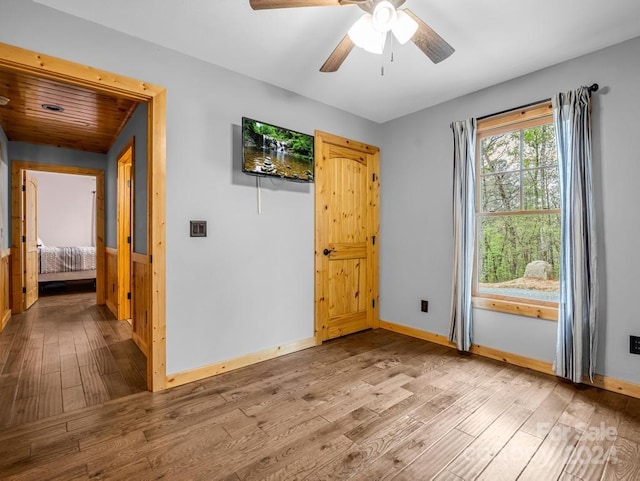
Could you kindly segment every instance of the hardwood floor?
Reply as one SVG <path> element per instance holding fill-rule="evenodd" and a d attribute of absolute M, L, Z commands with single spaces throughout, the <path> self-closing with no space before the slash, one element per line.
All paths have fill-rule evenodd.
<path fill-rule="evenodd" d="M 95 305 L 95 293 L 87 292 L 41 297 L 27 312 L 13 316 L 0 337 L 0 428 L 24 423 L 75 410 L 145 390 L 146 359 L 131 339 L 131 326 L 125 321 L 118 321 L 103 307 Z"/>
<path fill-rule="evenodd" d="M 640 400 L 592 388 L 577 388 L 549 376 L 474 356 L 461 356 L 455 350 L 378 329 L 327 342 L 322 346 L 158 393 L 145 392 L 0 431 L 0 479 L 51 480 L 108 479 L 233 480 L 383 480 L 563 480 L 640 480 Z"/>

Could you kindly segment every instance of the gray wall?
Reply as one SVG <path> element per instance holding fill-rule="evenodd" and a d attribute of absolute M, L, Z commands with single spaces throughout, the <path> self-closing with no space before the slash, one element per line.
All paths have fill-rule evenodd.
<path fill-rule="evenodd" d="M 9 246 L 9 240 L 10 236 L 9 231 L 9 186 L 10 182 L 9 177 L 8 158 L 8 141 L 5 132 L 0 124 L 0 141 L 1 145 L 0 158 L 0 204 L 2 224 L 0 226 L 0 249 L 7 249 Z"/>
<path fill-rule="evenodd" d="M 314 268 L 314 186 L 276 181 L 263 181 L 263 215 L 257 215 L 255 178 L 240 173 L 240 126 L 242 115 L 309 133 L 320 129 L 367 143 L 378 144 L 380 126 L 339 110 L 255 80 L 55 11 L 35 3 L 18 0 L 4 0 L 0 19 L 0 41 L 71 60 L 167 87 L 167 373 L 173 373 L 312 337 L 314 332 Z M 189 219 L 208 220 L 208 238 L 189 238 Z"/>
<path fill-rule="evenodd" d="M 134 227 L 134 251 L 143 254 L 147 253 L 147 133 L 147 117 L 148 109 L 146 104 L 140 104 L 135 111 L 110 149 L 107 155 L 106 192 L 109 199 L 106 208 L 106 246 L 117 248 L 117 158 L 120 152 L 131 138 L 135 137 L 134 150 L 134 217 L 133 221 Z"/>
<path fill-rule="evenodd" d="M 640 74 L 640 37 L 630 41 L 454 100 L 384 124 L 381 206 L 381 317 L 385 320 L 441 334 L 447 334 L 451 292 L 452 236 L 451 198 L 452 186 L 452 134 L 449 126 L 452 121 L 488 114 L 550 97 L 555 93 L 598 82 L 602 90 L 593 96 L 593 146 L 600 271 L 600 337 L 597 372 L 640 384 L 640 356 L 629 354 L 629 334 L 640 335 L 640 325 L 635 304 L 640 268 L 640 250 L 637 245 L 640 234 L 640 223 L 634 210 L 640 203 L 640 151 L 637 147 L 640 101 L 637 91 Z M 551 362 L 555 356 L 556 329 L 558 323 L 475 309 L 474 343 Z M 420 312 L 419 299 L 430 299 L 430 311 L 427 315 Z"/>

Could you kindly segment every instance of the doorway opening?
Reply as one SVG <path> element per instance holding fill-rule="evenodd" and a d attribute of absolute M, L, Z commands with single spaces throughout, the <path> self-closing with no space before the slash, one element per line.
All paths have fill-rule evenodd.
<path fill-rule="evenodd" d="M 133 283 L 140 288 L 138 298 L 139 304 L 132 309 L 143 317 L 148 352 L 146 365 L 148 389 L 156 391 L 166 388 L 165 296 L 166 282 L 165 259 L 165 172 L 166 132 L 166 92 L 164 88 L 17 47 L 0 43 L 0 69 L 13 73 L 27 75 L 39 79 L 46 79 L 81 88 L 89 92 L 106 95 L 119 99 L 126 99 L 147 103 L 148 140 L 147 185 L 148 199 L 148 214 L 147 253 L 143 256 L 133 256 L 133 261 L 138 260 L 139 267 L 133 271 L 142 277 Z M 12 306 L 19 314 L 24 308 L 22 294 L 24 269 L 21 252 L 21 239 L 12 228 L 11 256 L 12 270 L 11 278 Z M 99 305 L 105 303 L 104 272 L 104 256 L 98 255 L 96 261 L 96 299 Z M 16 197 L 19 180 L 13 178 L 16 169 L 12 169 L 12 198 Z M 104 253 L 104 231 L 102 236 L 97 236 L 96 248 L 101 245 Z M 28 170 L 32 166 L 22 166 Z"/>
<path fill-rule="evenodd" d="M 96 259 L 97 255 L 96 240 L 96 214 L 97 210 L 96 195 L 96 177 L 92 176 L 65 174 L 46 171 L 25 171 L 25 175 L 33 178 L 37 182 L 36 235 L 26 235 L 27 243 L 36 241 L 38 258 L 37 273 L 39 297 L 49 295 L 62 295 L 75 291 L 96 292 Z M 33 217 L 27 210 L 24 225 L 28 225 Z"/>
<path fill-rule="evenodd" d="M 104 200 L 105 178 L 104 171 L 99 169 L 72 167 L 14 160 L 11 165 L 12 215 L 12 246 L 23 246 L 16 251 L 22 254 L 12 256 L 12 314 L 17 314 L 29 308 L 38 297 L 38 275 L 41 268 L 38 254 L 37 213 L 37 182 L 31 173 L 43 172 L 91 177 L 95 179 L 95 241 L 95 266 L 96 304 L 105 304 L 104 225 Z M 58 278 L 67 274 L 58 273 Z M 32 180 L 27 183 L 27 178 Z M 54 262 L 60 262 L 57 258 Z"/>

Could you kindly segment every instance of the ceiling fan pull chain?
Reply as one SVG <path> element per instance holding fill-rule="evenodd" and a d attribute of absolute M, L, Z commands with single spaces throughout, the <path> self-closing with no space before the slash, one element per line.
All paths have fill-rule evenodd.
<path fill-rule="evenodd" d="M 386 37 L 386 33 L 382 32 L 381 35 L 381 39 L 382 49 L 384 52 L 384 48 Z M 384 55 L 381 55 L 381 76 L 384 76 Z"/>
<path fill-rule="evenodd" d="M 390 61 L 393 62 L 394 62 L 394 35 L 390 35 L 390 42 L 391 52 Z"/>

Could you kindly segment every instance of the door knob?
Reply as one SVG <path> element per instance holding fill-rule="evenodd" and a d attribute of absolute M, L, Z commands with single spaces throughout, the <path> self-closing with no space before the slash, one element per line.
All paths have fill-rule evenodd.
<path fill-rule="evenodd" d="M 333 251 L 327 248 L 325 248 L 323 252 L 324 255 L 327 256 L 332 252 L 333 252 Z"/>

